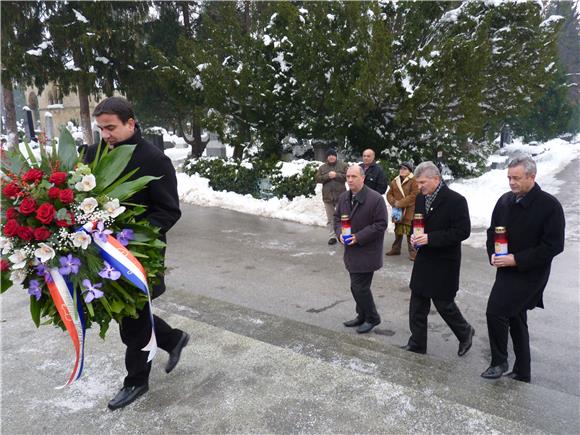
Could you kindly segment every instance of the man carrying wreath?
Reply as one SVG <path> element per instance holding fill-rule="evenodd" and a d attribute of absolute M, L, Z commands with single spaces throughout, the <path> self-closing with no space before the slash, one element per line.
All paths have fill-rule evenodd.
<path fill-rule="evenodd" d="M 161 177 L 149 183 L 146 188 L 133 195 L 127 202 L 146 206 L 146 210 L 141 217 L 160 229 L 162 242 L 166 241 L 165 234 L 178 220 L 181 215 L 178 196 L 175 170 L 170 159 L 161 151 L 142 137 L 131 105 L 126 99 L 119 97 L 110 97 L 100 102 L 92 114 L 101 133 L 102 143 L 111 148 L 132 144 L 136 147 L 130 160 L 121 176 L 137 169 L 128 181 L 145 176 Z M 127 372 L 122 388 L 108 404 L 109 409 L 113 410 L 127 406 L 148 391 L 148 379 L 152 364 L 148 360 L 148 352 L 142 350 L 148 343 L 151 333 L 151 328 L 149 307 L 147 304 L 138 314 L 137 318 L 125 317 L 120 324 L 120 332 L 121 338 L 126 347 L 125 363 Z M 160 318 L 154 315 L 154 329 L 158 347 L 169 353 L 169 359 L 165 368 L 166 373 L 171 372 L 178 363 L 183 349 L 189 341 L 189 335 L 183 331 L 173 328 Z M 152 288 L 151 297 L 156 298 L 165 291 L 164 277 L 161 275 L 159 283 Z M 85 162 L 90 163 L 96 158 L 98 145 L 88 146 Z"/>

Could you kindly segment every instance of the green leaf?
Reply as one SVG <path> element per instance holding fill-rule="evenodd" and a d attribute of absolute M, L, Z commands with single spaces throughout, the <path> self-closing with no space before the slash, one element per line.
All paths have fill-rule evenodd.
<path fill-rule="evenodd" d="M 122 313 L 120 312 L 124 310 L 125 304 L 121 301 L 118 299 L 116 299 L 112 301 L 111 306 L 111 311 L 114 313 Z"/>
<path fill-rule="evenodd" d="M 40 326 L 40 322 L 41 304 L 39 300 L 38 302 L 34 296 L 30 296 L 30 310 L 32 319 L 37 328 Z"/>
<path fill-rule="evenodd" d="M 60 163 L 60 169 L 63 171 L 69 171 L 74 169 L 74 167 L 78 161 L 78 155 L 74 139 L 71 134 L 66 127 L 61 127 L 61 133 L 59 138 L 58 155 Z"/>
<path fill-rule="evenodd" d="M 126 174 L 119 178 L 113 183 L 109 185 L 106 189 L 103 190 L 103 193 L 106 194 L 125 182 L 138 171 L 138 168 L 135 168 L 135 169 Z"/>
<path fill-rule="evenodd" d="M 86 306 L 91 318 L 95 317 L 94 316 L 94 310 L 92 304 L 93 303 L 86 303 Z"/>
<path fill-rule="evenodd" d="M 108 192 L 108 196 L 119 199 L 121 201 L 125 200 L 144 188 L 150 181 L 156 180 L 162 177 L 144 176 L 132 181 L 124 183 L 118 186 L 114 189 L 112 191 Z"/>
<path fill-rule="evenodd" d="M 136 147 L 136 145 L 125 145 L 116 148 L 102 156 L 93 171 L 99 191 L 102 191 L 112 183 L 116 181 L 126 167 L 131 158 Z"/>
<path fill-rule="evenodd" d="M 10 288 L 12 287 L 13 283 L 9 278 L 10 273 L 8 272 L 2 272 L 1 275 L 1 283 L 0 294 L 4 293 L 6 291 Z"/>
<path fill-rule="evenodd" d="M 31 164 L 35 166 L 38 165 L 38 162 L 28 143 L 25 140 L 24 145 L 28 154 L 28 159 L 31 163 Z"/>

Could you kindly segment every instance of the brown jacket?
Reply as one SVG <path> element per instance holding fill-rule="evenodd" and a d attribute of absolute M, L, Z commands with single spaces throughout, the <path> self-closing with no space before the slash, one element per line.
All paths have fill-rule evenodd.
<path fill-rule="evenodd" d="M 406 177 L 402 183 L 401 182 L 400 176 L 395 177 L 390 184 L 388 192 L 386 196 L 389 204 L 393 207 L 405 208 L 403 219 L 400 223 L 411 225 L 413 218 L 415 206 L 415 200 L 419 191 L 417 183 L 412 173 Z"/>
<path fill-rule="evenodd" d="M 346 174 L 348 167 L 347 163 L 337 160 L 335 164 L 324 163 L 319 168 L 315 176 L 315 182 L 323 184 L 322 192 L 323 198 L 323 202 L 336 204 L 341 193 L 346 191 L 345 183 L 346 181 Z M 331 179 L 328 174 L 332 171 L 336 172 L 336 178 Z"/>

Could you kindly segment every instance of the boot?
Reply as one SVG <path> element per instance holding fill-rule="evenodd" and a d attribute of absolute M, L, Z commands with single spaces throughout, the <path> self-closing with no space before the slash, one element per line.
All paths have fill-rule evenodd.
<path fill-rule="evenodd" d="M 385 254 L 388 256 L 400 255 L 403 236 L 401 235 L 396 235 L 395 241 L 394 242 L 390 251 Z"/>
<path fill-rule="evenodd" d="M 410 240 L 410 235 L 407 235 L 407 242 L 409 253 L 409 258 L 411 261 L 415 261 L 416 256 L 417 252 L 416 248 L 413 245 Z"/>

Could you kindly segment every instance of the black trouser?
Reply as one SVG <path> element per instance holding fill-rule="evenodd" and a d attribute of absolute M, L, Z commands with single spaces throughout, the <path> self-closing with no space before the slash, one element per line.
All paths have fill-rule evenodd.
<path fill-rule="evenodd" d="M 151 335 L 151 329 L 149 309 L 148 304 L 139 312 L 139 316 L 136 319 L 128 317 L 124 318 L 120 325 L 120 333 L 122 341 L 127 347 L 125 358 L 125 364 L 128 373 L 124 381 L 124 386 L 139 386 L 147 384 L 149 375 L 151 368 L 151 362 L 147 362 L 149 352 L 140 350 L 147 345 Z M 174 349 L 182 335 L 182 331 L 172 328 L 162 319 L 154 315 L 154 326 L 156 337 L 158 347 L 168 352 Z"/>
<path fill-rule="evenodd" d="M 378 315 L 370 287 L 372 282 L 374 272 L 370 272 L 368 273 L 350 273 L 351 287 L 351 291 L 356 304 L 356 310 L 358 318 L 370 323 L 375 324 L 380 323 L 380 316 Z"/>
<path fill-rule="evenodd" d="M 529 342 L 529 335 L 527 321 L 527 311 L 525 309 L 513 317 L 502 316 L 486 313 L 491 352 L 492 358 L 491 365 L 496 366 L 508 362 L 508 329 L 512 339 L 515 357 L 513 369 L 518 375 L 526 377 L 531 375 L 531 369 L 530 365 L 531 361 Z"/>
<path fill-rule="evenodd" d="M 431 304 L 431 298 L 424 297 L 411 292 L 409 312 L 409 323 L 411 334 L 408 344 L 422 351 L 426 351 L 427 347 L 427 330 L 428 324 L 427 320 Z M 471 332 L 471 326 L 464 318 L 459 309 L 453 300 L 432 299 L 434 305 L 440 315 L 450 328 L 460 342 L 467 340 Z"/>

